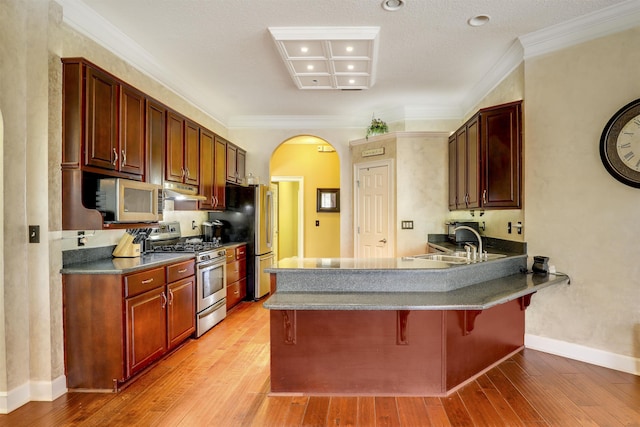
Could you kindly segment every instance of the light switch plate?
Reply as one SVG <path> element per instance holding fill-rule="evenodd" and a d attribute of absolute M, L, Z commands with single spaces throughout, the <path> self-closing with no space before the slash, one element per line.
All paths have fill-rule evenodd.
<path fill-rule="evenodd" d="M 401 221 L 401 229 L 413 229 L 413 221 L 408 220 L 405 220 Z"/>
<path fill-rule="evenodd" d="M 28 225 L 29 237 L 29 243 L 40 243 L 40 229 L 39 225 L 30 225 L 29 227 Z"/>

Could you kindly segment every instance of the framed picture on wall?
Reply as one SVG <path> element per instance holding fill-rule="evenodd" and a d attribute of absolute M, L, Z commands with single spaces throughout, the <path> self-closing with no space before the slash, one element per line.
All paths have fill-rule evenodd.
<path fill-rule="evenodd" d="M 340 212 L 340 198 L 339 194 L 340 190 L 339 189 L 317 188 L 317 212 Z"/>

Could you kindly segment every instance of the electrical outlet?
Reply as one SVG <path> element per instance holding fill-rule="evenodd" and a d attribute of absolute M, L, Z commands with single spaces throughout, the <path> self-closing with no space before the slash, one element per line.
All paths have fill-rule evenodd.
<path fill-rule="evenodd" d="M 511 234 L 512 232 L 512 223 L 510 222 L 508 222 L 507 231 L 508 234 Z"/>
<path fill-rule="evenodd" d="M 77 239 L 77 246 L 80 247 L 85 246 L 85 236 L 84 238 L 85 232 L 83 231 L 78 231 L 77 234 L 78 238 Z"/>
<path fill-rule="evenodd" d="M 320 226 L 320 224 L 319 220 L 316 220 L 315 222 L 315 226 L 318 227 Z"/>
<path fill-rule="evenodd" d="M 196 221 L 194 220 L 192 220 L 192 225 L 191 223 L 192 229 L 193 230 L 195 230 L 197 228 Z"/>

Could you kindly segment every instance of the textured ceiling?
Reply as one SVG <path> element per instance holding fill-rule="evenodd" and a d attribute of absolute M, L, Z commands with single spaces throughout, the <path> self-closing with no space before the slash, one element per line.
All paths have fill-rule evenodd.
<path fill-rule="evenodd" d="M 374 111 L 378 116 L 410 107 L 442 112 L 441 116 L 461 116 L 473 92 L 518 41 L 519 37 L 628 1 L 614 0 L 407 0 L 404 8 L 395 12 L 384 11 L 379 0 L 77 0 L 75 7 L 80 7 L 83 14 L 97 14 L 105 19 L 84 30 L 108 40 L 108 27 L 113 26 L 134 43 L 118 43 L 122 49 L 128 44 L 140 46 L 156 66 L 156 77 L 226 125 L 239 118 L 283 116 L 325 117 L 348 116 L 369 119 Z M 361 91 L 305 91 L 297 88 L 280 57 L 267 27 L 288 26 L 379 26 L 379 56 L 374 87 Z M 478 14 L 490 15 L 491 21 L 483 27 L 469 27 L 466 20 Z M 58 0 L 63 6 L 66 20 L 71 0 Z"/>

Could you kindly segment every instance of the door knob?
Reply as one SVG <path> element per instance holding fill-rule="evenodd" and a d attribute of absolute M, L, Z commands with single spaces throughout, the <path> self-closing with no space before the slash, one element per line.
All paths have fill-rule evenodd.
<path fill-rule="evenodd" d="M 379 240 L 379 242 L 384 243 L 388 242 L 387 241 L 386 238 L 382 238 L 384 239 Z"/>

